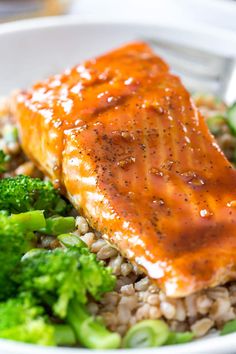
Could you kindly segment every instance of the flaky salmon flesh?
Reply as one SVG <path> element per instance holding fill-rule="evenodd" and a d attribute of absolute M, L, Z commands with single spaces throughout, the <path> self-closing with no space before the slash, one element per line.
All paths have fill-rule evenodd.
<path fill-rule="evenodd" d="M 19 92 L 14 99 L 14 115 L 17 120 L 23 149 L 27 156 L 53 181 L 54 185 L 64 191 L 76 209 L 87 218 L 91 226 L 102 233 L 106 239 L 133 263 L 137 265 L 170 297 L 186 296 L 196 291 L 217 285 L 236 278 L 236 173 L 219 148 L 188 93 L 179 78 L 170 73 L 168 66 L 162 59 L 155 55 L 149 46 L 144 43 L 133 43 L 86 62 L 49 79 L 38 83 L 31 90 Z"/>

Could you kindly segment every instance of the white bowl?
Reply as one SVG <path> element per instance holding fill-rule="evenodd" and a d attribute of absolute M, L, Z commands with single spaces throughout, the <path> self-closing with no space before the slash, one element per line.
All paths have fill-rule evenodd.
<path fill-rule="evenodd" d="M 24 88 L 32 83 L 53 73 L 59 72 L 66 67 L 76 64 L 85 59 L 102 53 L 126 42 L 146 37 L 169 39 L 179 42 L 186 43 L 194 47 L 207 48 L 213 52 L 236 57 L 236 37 L 234 32 L 201 26 L 187 25 L 183 26 L 157 25 L 142 23 L 136 24 L 102 21 L 81 20 L 75 17 L 61 17 L 63 18 L 41 19 L 17 22 L 0 26 L 0 95 L 4 95 L 17 88 Z M 133 350 L 106 351 L 107 354 L 113 353 L 164 353 L 169 354 L 200 353 L 205 354 L 216 353 L 236 353 L 236 334 L 231 334 L 223 337 L 217 336 L 210 336 L 188 344 L 149 349 Z M 57 348 L 47 348 L 8 341 L 0 340 L 0 354 L 79 354 L 88 353 L 87 349 Z M 95 351 L 99 354 L 105 351 Z"/>

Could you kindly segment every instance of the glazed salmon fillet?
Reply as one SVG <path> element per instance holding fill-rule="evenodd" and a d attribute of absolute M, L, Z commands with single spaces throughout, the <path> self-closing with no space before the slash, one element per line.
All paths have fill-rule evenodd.
<path fill-rule="evenodd" d="M 77 66 L 72 69 L 37 84 L 30 90 L 20 92 L 14 100 L 14 114 L 18 122 L 21 141 L 25 153 L 53 181 L 54 185 L 61 188 L 78 211 L 87 218 L 91 226 L 103 233 L 105 238 L 133 263 L 137 265 L 170 297 L 186 296 L 196 291 L 217 285 L 236 278 L 236 173 L 219 148 L 187 91 L 178 77 L 171 74 L 166 63 L 154 54 L 146 43 L 131 43 L 121 48 Z"/>

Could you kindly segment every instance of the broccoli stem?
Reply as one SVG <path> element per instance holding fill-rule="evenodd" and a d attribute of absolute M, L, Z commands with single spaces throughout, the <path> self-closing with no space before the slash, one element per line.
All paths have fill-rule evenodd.
<path fill-rule="evenodd" d="M 87 311 L 82 304 L 78 303 L 76 300 L 72 300 L 69 305 L 68 310 L 67 317 L 67 321 L 71 326 L 74 330 L 78 340 L 81 344 L 88 348 L 95 349 L 114 349 L 120 346 L 121 339 L 118 333 L 113 333 L 106 329 L 106 327 L 96 319 L 91 316 Z"/>
<path fill-rule="evenodd" d="M 21 226 L 24 231 L 37 231 L 45 227 L 46 224 L 44 216 L 44 212 L 40 210 L 35 210 L 37 211 L 31 211 L 23 213 L 17 214 L 12 214 L 10 217 L 12 221 Z"/>
<path fill-rule="evenodd" d="M 71 346 L 76 344 L 76 337 L 74 332 L 72 328 L 68 325 L 62 324 L 57 324 L 59 325 L 54 325 L 54 333 L 55 341 L 57 345 L 67 345 Z"/>
<path fill-rule="evenodd" d="M 56 236 L 60 234 L 69 232 L 74 231 L 75 227 L 75 221 L 74 217 L 67 217 L 57 216 L 55 217 L 51 217 L 46 219 L 46 226 L 41 229 L 40 232 L 51 235 Z"/>

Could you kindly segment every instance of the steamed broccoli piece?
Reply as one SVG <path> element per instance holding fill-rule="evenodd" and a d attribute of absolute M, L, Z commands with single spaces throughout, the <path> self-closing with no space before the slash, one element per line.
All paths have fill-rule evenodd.
<path fill-rule="evenodd" d="M 20 279 L 21 289 L 24 291 L 30 291 L 38 296 L 39 294 L 42 300 L 52 306 L 54 314 L 62 318 L 66 317 L 68 305 L 71 299 L 75 299 L 82 304 L 86 304 L 87 300 L 87 293 L 90 293 L 94 298 L 99 299 L 103 293 L 113 290 L 115 283 L 115 279 L 109 268 L 105 268 L 102 262 L 97 261 L 95 255 L 90 253 L 86 246 L 78 248 L 73 247 L 68 249 L 63 248 L 59 248 L 52 250 L 39 250 L 31 254 L 29 257 L 25 256 L 22 260 L 22 273 Z"/>
<path fill-rule="evenodd" d="M 96 255 L 90 252 L 86 244 L 79 238 L 75 235 L 71 233 L 58 235 L 58 239 L 61 243 L 64 246 L 68 249 L 75 249 L 79 250 L 80 254 L 80 260 L 82 277 L 88 291 L 96 300 L 99 300 L 104 293 L 110 291 L 114 288 L 115 284 L 115 279 L 110 268 L 104 268 L 104 261 L 99 261 L 96 259 Z"/>
<path fill-rule="evenodd" d="M 114 288 L 115 280 L 109 268 L 105 268 L 102 262 L 98 262 L 95 256 L 91 254 L 84 244 L 78 241 L 77 247 L 73 246 L 69 248 L 59 248 L 51 251 L 43 250 L 32 252 L 24 257 L 22 261 L 22 267 L 20 281 L 20 286 L 21 290 L 30 292 L 43 304 L 49 307 L 54 315 L 64 320 L 74 329 L 76 336 L 80 343 L 87 347 L 96 349 L 117 348 L 120 343 L 120 337 L 118 334 L 109 332 L 102 323 L 87 312 L 85 305 L 89 294 L 98 299 L 105 291 L 110 291 Z"/>
<path fill-rule="evenodd" d="M 100 299 L 102 294 L 109 291 L 113 289 L 115 285 L 115 277 L 111 275 L 111 268 L 104 268 L 104 262 L 97 260 L 95 254 L 91 253 L 84 242 L 79 238 L 75 235 L 69 233 L 57 236 L 62 245 L 70 249 L 76 249 L 80 250 L 80 255 L 81 273 L 85 284 L 88 291 L 96 300 Z"/>
<path fill-rule="evenodd" d="M 0 173 L 2 173 L 6 171 L 7 169 L 7 165 L 10 159 L 10 156 L 5 154 L 3 150 L 0 150 Z"/>
<path fill-rule="evenodd" d="M 95 254 L 90 253 L 87 248 L 82 248 L 80 252 L 81 253 L 79 261 L 80 263 L 82 280 L 88 292 L 98 301 L 104 293 L 110 291 L 114 289 L 115 282 L 115 278 L 111 274 L 111 268 L 105 268 L 103 261 L 97 261 Z"/>
<path fill-rule="evenodd" d="M 30 297 L 18 297 L 20 298 L 11 299 L 4 303 L 0 303 L 0 338 L 2 338 L 31 343 L 36 343 L 46 345 L 54 345 L 54 340 L 53 327 L 47 324 L 45 320 L 42 315 L 44 311 L 42 308 L 35 305 Z"/>
<path fill-rule="evenodd" d="M 19 265 L 22 255 L 31 248 L 34 238 L 33 230 L 34 231 L 45 226 L 45 219 L 42 211 L 34 211 L 8 216 L 0 213 L 0 265 L 1 269 L 0 276 L 0 300 L 3 300 L 13 294 L 16 288 L 16 285 L 13 279 L 19 271 Z"/>
<path fill-rule="evenodd" d="M 86 303 L 86 288 L 81 286 L 82 280 L 81 273 L 79 270 L 79 255 L 77 250 L 67 250 L 58 248 L 52 251 L 42 250 L 32 253 L 30 252 L 29 257 L 25 256 L 22 260 L 22 273 L 20 279 L 21 289 L 24 291 L 30 291 L 37 297 L 39 296 L 42 301 L 52 307 L 54 314 L 62 318 L 66 316 L 69 301 L 74 297 L 81 303 Z"/>
<path fill-rule="evenodd" d="M 30 343 L 45 345 L 70 344 L 75 344 L 75 337 L 72 329 L 67 325 L 55 325 L 49 322 L 47 317 L 44 313 L 44 309 L 40 306 L 38 306 L 32 296 L 28 294 L 22 294 L 15 298 L 11 299 L 5 302 L 0 303 L 0 338 L 8 339 Z"/>
<path fill-rule="evenodd" d="M 19 213 L 34 210 L 44 210 L 46 216 L 48 216 L 56 214 L 60 214 L 64 215 L 68 210 L 68 205 L 65 200 L 61 198 L 57 190 L 55 190 L 50 182 L 43 181 L 38 178 L 33 178 L 26 176 L 20 175 L 20 176 L 5 178 L 0 180 L 0 210 L 6 210 L 11 213 Z"/>

